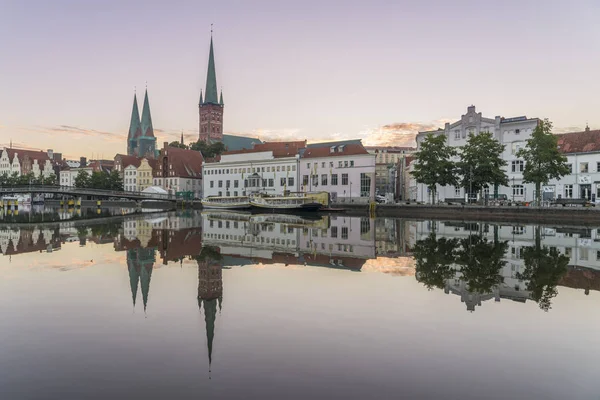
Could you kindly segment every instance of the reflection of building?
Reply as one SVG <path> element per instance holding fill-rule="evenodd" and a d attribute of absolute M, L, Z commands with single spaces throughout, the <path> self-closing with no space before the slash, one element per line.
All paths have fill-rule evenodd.
<path fill-rule="evenodd" d="M 138 282 L 140 283 L 144 310 L 145 311 L 147 307 L 152 271 L 155 260 L 154 252 L 156 251 L 152 248 L 139 247 L 127 250 L 127 262 L 130 280 L 130 284 L 132 295 L 133 306 L 135 307 L 138 289 Z"/>
<path fill-rule="evenodd" d="M 198 268 L 198 305 L 201 312 L 204 307 L 206 333 L 209 364 L 209 371 L 212 360 L 212 354 L 215 329 L 215 323 L 217 311 L 217 307 L 221 309 L 223 291 L 222 280 L 222 266 L 218 260 L 220 256 L 217 249 L 213 247 L 205 247 L 202 252 L 197 258 Z"/>
<path fill-rule="evenodd" d="M 369 153 L 376 155 L 376 190 L 379 194 L 383 195 L 387 193 L 394 193 L 394 198 L 398 199 L 401 195 L 402 186 L 398 187 L 398 179 L 403 177 L 396 172 L 403 170 L 401 168 L 404 162 L 405 157 L 417 149 L 410 147 L 384 146 L 365 146 Z"/>
<path fill-rule="evenodd" d="M 47 251 L 50 252 L 61 248 L 61 242 L 59 233 L 57 228 L 48 228 L 40 229 L 36 227 L 32 229 L 21 228 L 7 229 L 0 230 L 0 248 L 3 255 L 14 255 L 23 253 Z"/>
<path fill-rule="evenodd" d="M 305 264 L 347 268 L 359 270 L 367 259 L 375 258 L 375 237 L 374 220 L 367 218 L 341 216 L 321 217 L 317 219 L 309 219 L 297 216 L 272 214 L 256 215 L 226 212 L 203 213 L 203 244 L 218 246 L 222 255 L 234 256 L 266 263 Z"/>

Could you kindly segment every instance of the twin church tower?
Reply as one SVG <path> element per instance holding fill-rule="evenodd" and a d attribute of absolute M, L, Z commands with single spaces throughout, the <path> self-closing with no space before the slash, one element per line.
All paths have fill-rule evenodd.
<path fill-rule="evenodd" d="M 224 104 L 222 90 L 219 97 L 217 86 L 212 35 L 211 30 L 209 58 L 205 91 L 200 93 L 199 108 L 199 140 L 205 141 L 210 143 L 223 141 L 223 118 Z M 127 142 L 127 154 L 139 157 L 149 157 L 154 158 L 157 152 L 148 99 L 148 93 L 146 88 L 141 120 L 139 114 L 136 94 L 134 94 L 134 99 L 130 125 Z"/>

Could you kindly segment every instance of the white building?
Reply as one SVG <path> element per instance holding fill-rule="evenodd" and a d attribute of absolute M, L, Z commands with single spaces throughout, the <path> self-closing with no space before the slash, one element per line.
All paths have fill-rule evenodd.
<path fill-rule="evenodd" d="M 48 152 L 27 150 L 12 148 L 4 148 L 0 157 L 0 174 L 12 175 L 17 172 L 18 176 L 25 175 L 31 172 L 36 178 L 41 175 L 45 178 L 55 174 L 52 162 L 53 154 L 52 150 L 48 150 Z"/>
<path fill-rule="evenodd" d="M 298 162 L 299 158 L 298 151 L 307 145 L 305 140 L 297 142 L 268 142 L 254 145 L 253 149 L 226 152 L 221 155 L 218 161 L 203 163 L 204 182 L 203 186 L 204 196 L 241 196 L 256 192 L 263 192 L 282 195 L 284 191 L 297 192 L 301 190 L 298 185 Z"/>
<path fill-rule="evenodd" d="M 330 193 L 332 202 L 362 202 L 366 203 L 375 198 L 375 177 L 376 155 L 368 153 L 360 140 L 350 140 L 325 143 L 309 144 L 306 149 L 300 151 L 300 190 L 305 191 L 326 191 Z"/>
<path fill-rule="evenodd" d="M 510 187 L 497 187 L 497 194 L 505 194 L 516 201 L 532 201 L 534 194 L 534 184 L 523 184 L 523 176 L 524 162 L 515 156 L 519 149 L 524 147 L 540 119 L 523 117 L 507 118 L 497 116 L 493 118 L 484 118 L 481 113 L 476 112 L 474 105 L 467 108 L 467 113 L 454 123 L 446 123 L 444 128 L 433 131 L 419 132 L 416 138 L 418 149 L 423 141 L 429 134 L 445 136 L 447 144 L 454 147 L 465 146 L 470 134 L 476 135 L 482 132 L 491 132 L 495 139 L 506 147 L 501 157 L 507 161 L 506 169 Z M 437 202 L 449 198 L 464 198 L 466 194 L 464 188 L 451 186 L 437 186 Z M 419 201 L 430 202 L 429 190 L 426 185 L 413 183 L 410 197 Z M 494 188 L 489 188 L 482 193 L 494 195 Z"/>
<path fill-rule="evenodd" d="M 130 164 L 125 166 L 123 172 L 123 187 L 125 191 L 137 191 L 137 166 L 134 164 Z"/>
<path fill-rule="evenodd" d="M 75 179 L 80 171 L 84 171 L 91 176 L 93 172 L 93 167 L 84 167 L 82 168 L 66 168 L 60 171 L 59 176 L 59 185 L 64 186 L 75 187 Z"/>

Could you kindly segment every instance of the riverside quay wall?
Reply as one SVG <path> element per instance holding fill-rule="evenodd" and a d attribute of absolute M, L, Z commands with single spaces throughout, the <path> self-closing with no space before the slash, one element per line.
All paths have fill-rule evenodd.
<path fill-rule="evenodd" d="M 450 205 L 389 204 L 376 204 L 374 215 L 418 219 L 425 219 L 430 218 L 463 221 L 483 220 L 488 221 L 532 222 L 551 223 L 568 223 L 575 222 L 580 225 L 600 225 L 600 207 L 561 207 L 505 206 Z M 332 206 L 342 208 L 349 214 L 366 215 L 371 213 L 369 206 L 362 204 L 339 204 Z"/>

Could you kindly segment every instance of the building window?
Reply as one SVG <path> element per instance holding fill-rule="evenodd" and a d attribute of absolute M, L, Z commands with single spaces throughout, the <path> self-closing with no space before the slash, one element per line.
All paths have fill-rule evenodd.
<path fill-rule="evenodd" d="M 285 177 L 281 177 L 280 180 L 280 186 L 285 186 L 286 184 L 286 179 Z"/>
<path fill-rule="evenodd" d="M 522 160 L 515 160 L 513 161 L 512 162 L 512 172 L 523 172 L 524 170 L 524 161 Z"/>
<path fill-rule="evenodd" d="M 311 164 L 309 163 L 307 163 L 307 169 L 310 169 Z"/>
<path fill-rule="evenodd" d="M 354 167 L 354 162 L 352 159 L 350 162 L 350 167 Z"/>
<path fill-rule="evenodd" d="M 331 232 L 330 234 L 331 238 L 337 238 L 338 233 L 338 229 L 337 226 L 332 226 L 331 228 Z"/>
<path fill-rule="evenodd" d="M 230 180 L 226 180 L 226 188 L 230 188 Z"/>
<path fill-rule="evenodd" d="M 223 187 L 223 182 L 224 181 L 220 180 L 218 182 L 218 187 L 221 188 Z"/>
<path fill-rule="evenodd" d="M 328 182 L 327 175 L 328 174 L 322 174 L 321 179 L 321 184 L 325 186 L 326 184 L 327 186 L 327 180 Z"/>
<path fill-rule="evenodd" d="M 571 172 L 572 174 L 572 165 L 573 164 L 570 163 L 566 164 L 566 165 L 570 175 Z"/>
<path fill-rule="evenodd" d="M 213 188 L 214 186 L 214 181 L 211 180 L 210 183 L 210 188 Z"/>
<path fill-rule="evenodd" d="M 234 188 L 238 188 L 239 183 L 238 180 L 234 180 Z"/>
<path fill-rule="evenodd" d="M 266 179 L 262 179 L 262 187 L 267 187 L 267 184 L 268 180 Z"/>
<path fill-rule="evenodd" d="M 303 175 L 303 184 L 304 186 L 308 185 L 309 178 L 308 175 Z"/>
<path fill-rule="evenodd" d="M 244 186 L 245 188 L 248 187 L 248 181 L 246 178 L 244 181 Z"/>
<path fill-rule="evenodd" d="M 581 163 L 580 164 L 580 173 L 588 173 L 589 168 L 588 167 L 589 162 L 583 162 Z"/>
<path fill-rule="evenodd" d="M 341 238 L 344 239 L 348 239 L 348 227 L 342 227 L 341 232 Z"/>
<path fill-rule="evenodd" d="M 342 174 L 342 185 L 348 185 L 348 174 Z"/>
<path fill-rule="evenodd" d="M 461 189 L 459 188 L 455 188 L 455 196 L 457 197 L 461 197 Z"/>
<path fill-rule="evenodd" d="M 573 194 L 573 185 L 571 184 L 567 185 L 564 185 L 564 197 L 567 198 L 572 198 Z"/>
<path fill-rule="evenodd" d="M 348 160 L 344 161 L 344 167 L 348 167 L 348 161 L 346 161 Z"/>
<path fill-rule="evenodd" d="M 524 186 L 522 185 L 514 185 L 512 186 L 513 196 L 523 196 L 524 194 Z"/>
<path fill-rule="evenodd" d="M 318 187 L 318 175 L 312 175 L 312 185 L 316 187 L 317 185 Z"/>
<path fill-rule="evenodd" d="M 294 165 L 292 165 L 292 171 L 296 171 L 296 166 Z"/>
<path fill-rule="evenodd" d="M 222 191 L 219 191 L 218 194 L 219 197 L 223 196 L 222 195 Z"/>
<path fill-rule="evenodd" d="M 288 186 L 294 186 L 294 179 L 293 177 L 289 177 L 288 180 Z"/>
<path fill-rule="evenodd" d="M 331 185 L 338 185 L 338 174 L 332 174 L 331 177 Z"/>
<path fill-rule="evenodd" d="M 460 139 L 460 130 L 455 130 L 454 132 L 454 136 L 456 140 Z"/>
<path fill-rule="evenodd" d="M 361 197 L 366 197 L 370 196 L 371 181 L 371 177 L 367 174 L 365 173 L 361 173 L 360 178 L 360 183 Z"/>

